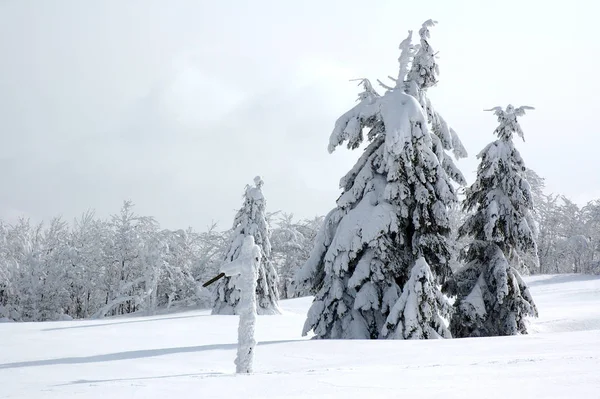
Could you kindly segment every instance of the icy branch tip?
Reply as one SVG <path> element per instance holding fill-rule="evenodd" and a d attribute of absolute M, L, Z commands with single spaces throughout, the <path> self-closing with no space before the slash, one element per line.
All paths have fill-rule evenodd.
<path fill-rule="evenodd" d="M 354 78 L 356 79 L 351 79 L 348 81 L 355 82 L 355 81 L 360 83 L 357 84 L 357 86 L 363 85 L 365 90 L 372 90 L 372 86 L 369 79 L 367 78 Z"/>
<path fill-rule="evenodd" d="M 436 25 L 439 22 L 432 19 L 430 19 L 426 21 L 425 21 L 422 25 L 423 28 L 432 27 Z"/>
<path fill-rule="evenodd" d="M 511 104 L 510 104 L 506 107 L 506 111 L 504 111 L 502 107 L 498 106 L 488 109 L 484 109 L 484 111 L 494 112 L 497 116 L 498 115 L 502 113 L 511 114 L 515 114 L 518 116 L 524 115 L 526 110 L 533 110 L 536 108 L 529 106 L 521 106 L 516 108 Z"/>
<path fill-rule="evenodd" d="M 400 43 L 399 48 L 401 50 L 406 48 L 407 49 L 411 47 L 412 37 L 413 32 L 412 30 L 408 30 L 408 36 Z"/>

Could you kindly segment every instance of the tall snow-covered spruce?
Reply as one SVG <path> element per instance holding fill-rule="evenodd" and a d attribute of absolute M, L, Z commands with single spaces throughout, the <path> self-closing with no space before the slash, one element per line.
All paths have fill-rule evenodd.
<path fill-rule="evenodd" d="M 226 255 L 225 262 L 232 262 L 238 258 L 246 236 L 252 236 L 256 245 L 261 249 L 261 260 L 257 271 L 258 277 L 256 289 L 257 314 L 279 314 L 280 310 L 278 306 L 278 278 L 277 273 L 271 261 L 271 253 L 270 234 L 265 211 L 266 203 L 262 192 L 263 180 L 257 176 L 254 180 L 255 185 L 246 187 L 244 198 L 244 204 L 235 216 L 231 241 L 229 248 Z M 222 278 L 216 290 L 216 299 L 211 313 L 226 315 L 239 314 L 240 292 L 238 276 Z"/>
<path fill-rule="evenodd" d="M 329 145 L 330 153 L 346 141 L 349 149 L 357 149 L 367 137 L 368 144 L 358 162 L 339 184 L 343 191 L 337 202 L 337 207 L 327 215 L 310 257 L 296 277 L 299 282 L 309 286 L 315 294 L 315 299 L 309 311 L 303 333 L 314 332 L 316 338 L 376 339 L 381 338 L 434 338 L 450 336 L 443 319 L 451 308 L 438 286 L 450 275 L 448 242 L 449 226 L 447 207 L 457 199 L 445 166 L 444 148 L 452 149 L 454 141 L 448 140 L 445 148 L 431 131 L 443 126 L 445 135 L 452 136 L 447 125 L 428 117 L 421 104 L 425 88 L 422 83 L 412 81 L 417 74 L 410 73 L 413 57 L 419 54 L 420 46 L 411 45 L 411 33 L 401 44 L 400 71 L 393 87 L 383 86 L 388 90 L 380 96 L 366 79 L 362 80 L 364 90 L 359 97 L 359 103 L 336 121 Z"/>
<path fill-rule="evenodd" d="M 530 186 L 525 177 L 526 169 L 523 161 L 513 142 L 514 132 L 523 138 L 523 133 L 517 120 L 529 107 L 515 108 L 510 104 L 505 111 L 499 107 L 492 109 L 498 118 L 499 125 L 494 132 L 499 138 L 485 147 L 478 155 L 481 162 L 478 168 L 476 180 L 467 190 L 463 210 L 473 212 L 459 229 L 459 235 L 472 238 L 462 258 L 466 263 L 447 284 L 448 292 L 457 296 L 450 325 L 453 337 L 501 336 L 527 333 L 525 316 L 537 316 L 537 310 L 528 288 L 515 267 L 519 263 L 518 254 L 536 252 L 535 225 L 531 214 L 533 204 Z"/>
<path fill-rule="evenodd" d="M 429 19 L 423 23 L 419 31 L 420 43 L 416 48 L 412 65 L 408 73 L 408 78 L 405 83 L 405 91 L 417 99 L 426 113 L 430 128 L 433 133 L 432 138 L 432 148 L 450 178 L 455 182 L 461 185 L 466 185 L 466 181 L 461 171 L 457 168 L 452 159 L 446 152 L 452 150 L 454 156 L 458 159 L 467 157 L 467 152 L 454 129 L 452 129 L 441 115 L 433 106 L 427 95 L 428 89 L 436 85 L 439 79 L 439 66 L 436 61 L 436 54 L 429 43 L 430 35 L 429 28 L 433 27 L 437 22 Z M 413 32 L 409 32 L 408 41 L 411 37 Z M 405 72 L 401 68 L 401 74 Z"/>

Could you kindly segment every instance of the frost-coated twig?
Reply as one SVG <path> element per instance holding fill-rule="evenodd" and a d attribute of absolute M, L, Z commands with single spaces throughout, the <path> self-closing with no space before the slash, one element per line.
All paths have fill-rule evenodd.
<path fill-rule="evenodd" d="M 393 88 L 387 85 L 381 81 L 382 80 L 377 79 L 378 84 L 387 90 L 393 90 Z"/>

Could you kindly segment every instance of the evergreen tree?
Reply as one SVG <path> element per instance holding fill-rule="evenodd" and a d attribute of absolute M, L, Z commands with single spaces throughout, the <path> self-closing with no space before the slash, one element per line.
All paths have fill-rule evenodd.
<path fill-rule="evenodd" d="M 227 262 L 231 262 L 237 259 L 240 254 L 245 236 L 252 236 L 256 245 L 260 246 L 261 254 L 261 260 L 258 270 L 258 277 L 256 290 L 258 314 L 275 314 L 280 313 L 278 305 L 278 277 L 271 260 L 271 254 L 270 233 L 266 219 L 265 206 L 265 200 L 261 190 L 263 183 L 262 179 L 258 176 L 254 179 L 255 187 L 247 186 L 245 191 L 244 204 L 235 217 L 232 238 L 225 260 Z M 216 298 L 213 308 L 212 314 L 239 314 L 238 306 L 240 298 L 239 277 L 226 277 L 221 280 L 216 291 Z"/>
<path fill-rule="evenodd" d="M 387 87 L 386 93 L 380 96 L 367 80 L 363 80 L 364 91 L 359 97 L 360 102 L 337 120 L 330 139 L 329 152 L 346 141 L 348 148 L 355 149 L 363 143 L 365 130 L 369 143 L 355 166 L 341 181 L 342 194 L 337 201 L 337 207 L 327 215 L 309 259 L 297 276 L 300 281 L 313 287 L 315 299 L 309 311 L 303 333 L 314 332 L 317 338 L 347 338 L 362 339 L 449 336 L 441 319 L 448 307 L 446 299 L 438 290 L 438 284 L 450 275 L 450 255 L 447 237 L 450 232 L 447 207 L 456 200 L 456 195 L 442 162 L 434 151 L 434 142 L 424 110 L 416 98 L 406 93 L 408 67 L 414 52 L 410 37 L 401 43 L 400 71 L 395 87 Z M 414 315 L 414 323 L 405 328 L 403 315 Z"/>
<path fill-rule="evenodd" d="M 473 212 L 459 229 L 459 234 L 472 239 L 464 256 L 465 266 L 459 269 L 447 286 L 449 292 L 457 296 L 450 325 L 452 336 L 459 337 L 512 335 L 526 333 L 525 315 L 537 316 L 537 310 L 527 287 L 514 265 L 518 263 L 520 254 L 528 252 L 536 253 L 535 224 L 531 215 L 533 204 L 530 186 L 525 177 L 526 167 L 513 142 L 514 132 L 523 138 L 523 132 L 517 120 L 529 107 L 515 108 L 510 104 L 504 111 L 499 106 L 493 109 L 498 118 L 499 125 L 494 132 L 499 138 L 487 146 L 477 155 L 481 162 L 478 168 L 476 180 L 467 190 L 463 210 Z"/>
<path fill-rule="evenodd" d="M 420 44 L 411 48 L 410 51 L 416 51 L 405 84 L 405 91 L 417 99 L 426 113 L 430 129 L 433 133 L 432 138 L 432 147 L 434 152 L 440 160 L 448 176 L 455 182 L 461 185 L 466 185 L 466 181 L 463 175 L 446 151 L 452 151 L 456 159 L 465 158 L 468 154 L 457 134 L 433 106 L 427 95 L 428 89 L 436 85 L 439 80 L 439 65 L 436 61 L 437 56 L 430 43 L 430 30 L 437 22 L 429 19 L 423 23 L 419 32 Z M 407 40 L 411 38 L 413 32 L 410 31 Z"/>

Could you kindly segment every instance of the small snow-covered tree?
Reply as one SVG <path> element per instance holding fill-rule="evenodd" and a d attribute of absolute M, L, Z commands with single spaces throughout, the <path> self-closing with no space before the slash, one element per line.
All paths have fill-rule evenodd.
<path fill-rule="evenodd" d="M 120 213 L 111 217 L 111 235 L 107 252 L 109 263 L 106 268 L 103 284 L 106 291 L 105 305 L 92 316 L 97 317 L 103 317 L 109 312 L 113 314 L 123 314 L 135 312 L 146 299 L 146 295 L 150 292 L 146 286 L 148 275 L 148 252 L 144 248 L 146 243 L 153 239 L 158 229 L 158 224 L 152 217 L 140 216 L 133 212 L 133 203 L 125 200 Z"/>
<path fill-rule="evenodd" d="M 554 272 L 558 265 L 557 253 L 558 245 L 561 239 L 559 233 L 562 218 L 559 204 L 560 196 L 556 195 L 549 195 L 543 194 L 535 204 L 536 211 L 539 219 L 539 230 L 537 242 L 539 262 L 539 274 Z"/>
<path fill-rule="evenodd" d="M 304 334 L 312 330 L 318 338 L 347 338 L 362 339 L 448 336 L 445 325 L 439 323 L 447 308 L 446 299 L 439 291 L 438 285 L 450 275 L 450 253 L 447 240 L 450 230 L 447 207 L 456 201 L 456 195 L 443 163 L 434 150 L 434 141 L 426 114 L 417 98 L 406 93 L 411 78 L 406 75 L 414 52 L 408 37 L 401 45 L 400 70 L 395 87 L 388 87 L 385 95 L 379 95 L 367 80 L 363 80 L 364 91 L 359 97 L 360 103 L 338 119 L 330 139 L 329 152 L 346 141 L 348 148 L 354 149 L 360 146 L 366 136 L 369 143 L 355 166 L 340 182 L 343 192 L 337 201 L 337 207 L 327 215 L 309 259 L 297 276 L 299 281 L 312 286 L 315 298 L 304 327 Z M 410 318 L 405 327 L 403 314 Z"/>
<path fill-rule="evenodd" d="M 467 190 L 463 210 L 473 212 L 459 229 L 459 235 L 471 237 L 471 241 L 463 259 L 467 264 L 456 272 L 452 280 L 447 284 L 448 292 L 457 296 L 450 325 L 453 337 L 493 336 L 522 334 L 527 332 L 525 316 L 537 316 L 537 311 L 527 286 L 515 266 L 519 263 L 520 254 L 529 252 L 536 253 L 535 226 L 531 213 L 533 206 L 531 190 L 525 176 L 526 169 L 523 161 L 513 142 L 514 133 L 523 138 L 523 132 L 517 120 L 529 107 L 515 108 L 510 104 L 505 111 L 499 107 L 493 109 L 498 118 L 499 125 L 494 132 L 499 138 L 487 146 L 477 155 L 480 160 L 476 180 Z"/>
<path fill-rule="evenodd" d="M 223 232 L 217 231 L 216 224 L 212 224 L 206 231 L 199 234 L 199 242 L 198 255 L 191 270 L 197 280 L 205 280 L 214 276 L 218 273 L 219 267 L 225 258 L 229 248 L 233 231 L 231 229 Z"/>
<path fill-rule="evenodd" d="M 40 279 L 37 294 L 38 302 L 37 309 L 39 313 L 38 320 L 55 320 L 63 317 L 69 305 L 69 283 L 66 277 L 66 272 L 69 265 L 69 257 L 68 234 L 67 224 L 59 218 L 53 218 L 43 232 L 41 238 L 41 243 L 38 261 Z"/>
<path fill-rule="evenodd" d="M 600 256 L 600 200 L 595 200 L 587 203 L 581 210 L 585 234 L 588 239 L 588 249 L 586 252 L 585 264 L 579 269 L 579 272 L 596 274 L 600 273 L 600 264 L 599 260 Z"/>
<path fill-rule="evenodd" d="M 23 219 L 6 231 L 4 241 L 6 248 L 2 251 L 5 258 L 2 263 L 6 264 L 11 280 L 7 292 L 12 295 L 7 298 L 4 313 L 9 313 L 7 317 L 19 321 L 42 321 L 62 318 L 67 310 L 69 298 L 69 282 L 65 277 L 69 259 L 68 234 L 65 223 L 58 218 L 54 218 L 45 229 L 42 223 L 32 227 L 28 220 Z"/>
<path fill-rule="evenodd" d="M 156 233 L 149 236 L 143 243 L 140 253 L 141 272 L 142 284 L 138 296 L 140 310 L 144 310 L 149 315 L 153 315 L 158 307 L 158 291 L 159 281 L 162 275 L 164 275 L 167 269 L 167 263 L 165 260 L 166 249 L 168 246 L 166 239 L 165 234 Z"/>
<path fill-rule="evenodd" d="M 34 296 L 36 295 L 38 270 L 33 268 L 36 264 L 30 260 L 36 258 L 31 254 L 34 250 L 34 243 L 39 241 L 39 228 L 32 228 L 28 219 L 20 218 L 16 224 L 3 228 L 3 241 L 4 247 L 2 252 L 4 275 L 2 306 L 2 316 L 15 321 L 37 321 L 37 313 L 34 309 L 36 302 Z"/>
<path fill-rule="evenodd" d="M 17 284 L 18 270 L 17 264 L 12 257 L 9 248 L 10 243 L 9 236 L 9 228 L 4 223 L 0 221 L 0 319 L 11 319 L 16 318 L 16 308 L 18 301 L 18 297 L 19 293 Z"/>
<path fill-rule="evenodd" d="M 531 193 L 532 203 L 531 217 L 535 224 L 535 235 L 537 246 L 525 252 L 520 254 L 521 262 L 519 272 L 525 275 L 539 272 L 540 266 L 539 248 L 540 236 L 540 230 L 544 214 L 544 197 L 543 189 L 545 185 L 544 179 L 537 174 L 534 170 L 527 168 L 524 173 L 525 178 L 529 184 Z"/>
<path fill-rule="evenodd" d="M 175 303 L 181 303 L 181 301 L 196 302 L 196 282 L 193 276 L 192 265 L 199 259 L 200 245 L 200 236 L 189 228 L 186 230 L 181 230 L 173 231 L 163 230 L 160 234 L 165 245 L 163 248 L 163 255 L 162 271 L 158 283 L 157 289 L 158 305 L 169 307 Z"/>
<path fill-rule="evenodd" d="M 270 234 L 265 213 L 266 203 L 262 191 L 263 181 L 258 175 L 254 180 L 255 185 L 246 187 L 243 207 L 236 213 L 231 242 L 224 262 L 231 262 L 237 259 L 239 255 L 246 236 L 252 236 L 256 245 L 261 248 L 261 258 L 256 289 L 257 303 L 257 314 L 277 314 L 281 312 L 278 306 L 278 277 L 275 269 L 271 261 L 271 253 Z M 216 299 L 212 310 L 212 314 L 238 314 L 238 306 L 240 298 L 240 293 L 238 276 L 223 278 L 219 283 L 216 290 Z"/>
<path fill-rule="evenodd" d="M 75 220 L 70 235 L 70 264 L 67 270 L 67 277 L 70 287 L 70 296 L 69 315 L 76 318 L 85 318 L 96 312 L 106 299 L 106 294 L 101 283 L 104 277 L 108 258 L 106 253 L 109 236 L 109 230 L 107 222 L 94 218 L 94 212 L 88 211 Z"/>
<path fill-rule="evenodd" d="M 309 295 L 308 291 L 297 287 L 294 276 L 309 257 L 311 246 L 322 223 L 322 217 L 309 220 L 293 221 L 293 214 L 283 213 L 278 219 L 272 231 L 271 240 L 273 257 L 273 261 L 277 264 L 279 279 L 279 291 L 281 298 L 292 298 L 302 296 Z"/>

